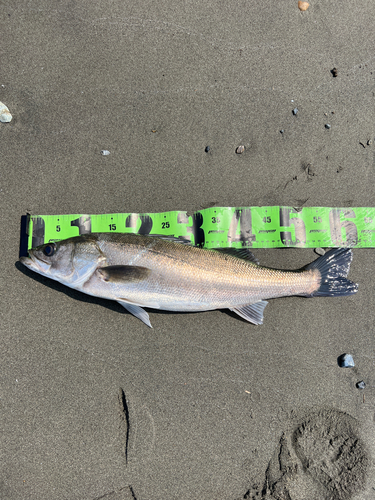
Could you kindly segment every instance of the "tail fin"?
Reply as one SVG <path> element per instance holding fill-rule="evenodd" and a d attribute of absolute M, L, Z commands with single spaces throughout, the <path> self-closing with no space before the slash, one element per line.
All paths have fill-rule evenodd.
<path fill-rule="evenodd" d="M 358 291 L 358 285 L 350 280 L 346 279 L 349 270 L 353 255 L 351 249 L 345 248 L 337 248 L 329 251 L 312 263 L 306 266 L 305 270 L 318 269 L 321 275 L 321 283 L 319 289 L 311 295 L 313 296 L 341 296 L 352 295 Z"/>

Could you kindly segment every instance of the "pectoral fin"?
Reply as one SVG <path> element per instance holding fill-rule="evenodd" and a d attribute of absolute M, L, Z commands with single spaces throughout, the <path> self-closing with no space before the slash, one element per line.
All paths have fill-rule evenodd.
<path fill-rule="evenodd" d="M 148 313 L 142 308 L 140 306 L 129 303 L 122 300 L 118 300 L 119 305 L 120 304 L 132 314 L 138 318 L 144 323 L 151 328 L 152 328 L 149 317 Z"/>
<path fill-rule="evenodd" d="M 254 324 L 259 325 L 263 323 L 263 315 L 264 309 L 269 302 L 263 300 L 252 304 L 237 308 L 230 308 L 230 310 L 234 312 L 240 316 L 244 319 Z"/>
<path fill-rule="evenodd" d="M 114 283 L 125 283 L 141 281 L 147 278 L 151 271 L 151 270 L 145 267 L 135 266 L 130 266 L 114 265 L 116 266 L 111 266 L 99 268 L 96 271 L 99 277 L 104 281 Z"/>

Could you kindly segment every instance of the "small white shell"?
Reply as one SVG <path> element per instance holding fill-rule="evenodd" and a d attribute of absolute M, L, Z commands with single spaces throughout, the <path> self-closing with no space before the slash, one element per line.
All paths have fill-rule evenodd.
<path fill-rule="evenodd" d="M 106 156 L 110 155 L 110 151 L 106 150 L 101 150 L 101 155 Z"/>
<path fill-rule="evenodd" d="M 12 116 L 7 106 L 1 102 L 0 103 L 0 122 L 7 123 L 11 121 L 12 120 Z"/>

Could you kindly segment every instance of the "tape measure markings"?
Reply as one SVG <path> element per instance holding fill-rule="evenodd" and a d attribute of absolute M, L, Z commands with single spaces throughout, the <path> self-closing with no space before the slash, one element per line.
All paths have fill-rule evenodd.
<path fill-rule="evenodd" d="M 55 241 L 79 235 L 100 232 L 132 233 L 181 237 L 190 240 L 192 245 L 199 245 L 206 248 L 247 247 L 260 248 L 297 247 L 303 248 L 326 247 L 338 247 L 342 246 L 362 248 L 375 247 L 375 208 L 366 207 L 350 208 L 304 207 L 300 209 L 281 206 L 264 207 L 214 207 L 202 210 L 188 216 L 185 211 L 174 211 L 158 213 L 125 213 L 90 215 L 78 214 L 52 215 L 28 215 L 26 221 L 22 221 L 23 237 L 27 238 L 28 249 L 50 241 Z"/>

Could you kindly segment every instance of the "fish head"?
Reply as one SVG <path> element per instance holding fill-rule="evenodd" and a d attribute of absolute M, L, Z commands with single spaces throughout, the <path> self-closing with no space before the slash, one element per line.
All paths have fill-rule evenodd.
<path fill-rule="evenodd" d="M 77 288 L 90 278 L 94 271 L 105 262 L 106 258 L 102 253 L 97 243 L 97 238 L 93 235 L 84 235 L 54 242 L 50 242 L 29 250 L 29 257 L 21 257 L 20 260 L 26 267 L 42 275 L 60 282 L 73 288 Z"/>

